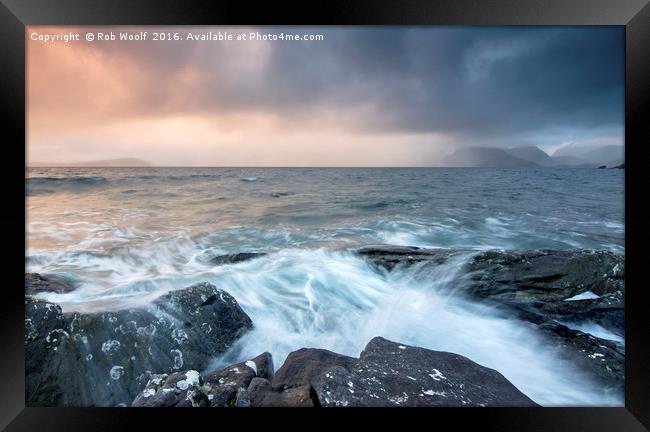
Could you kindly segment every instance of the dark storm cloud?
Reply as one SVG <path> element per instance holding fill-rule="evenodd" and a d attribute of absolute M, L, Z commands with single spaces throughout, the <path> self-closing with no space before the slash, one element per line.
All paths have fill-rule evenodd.
<path fill-rule="evenodd" d="M 599 128 L 621 126 L 623 119 L 624 49 L 622 29 L 609 27 L 566 28 L 365 28 L 349 29 L 311 28 L 309 32 L 326 34 L 324 42 L 269 42 L 266 47 L 271 51 L 258 74 L 219 76 L 219 63 L 228 64 L 227 53 L 194 51 L 195 59 L 204 71 L 202 86 L 205 90 L 193 103 L 205 108 L 215 105 L 231 109 L 263 108 L 286 115 L 310 113 L 325 107 L 350 113 L 346 126 L 370 132 L 437 132 L 474 136 L 497 136 L 548 129 Z M 295 29 L 271 28 L 259 32 L 294 32 Z"/>
<path fill-rule="evenodd" d="M 220 116 L 225 113 L 268 113 L 288 125 L 325 122 L 325 113 L 336 113 L 337 126 L 351 132 L 410 134 L 436 133 L 448 136 L 456 143 L 485 141 L 491 145 L 513 145 L 530 136 L 543 143 L 542 134 L 554 138 L 621 134 L 623 124 L 624 48 L 623 29 L 618 27 L 328 27 L 297 28 L 292 27 L 241 28 L 144 28 L 148 31 L 203 33 L 209 31 L 324 34 L 325 41 L 297 42 L 182 42 L 100 43 L 88 44 L 81 48 L 100 63 L 124 71 L 114 85 L 124 89 L 114 101 L 106 94 L 101 105 L 85 106 L 80 110 L 89 115 L 99 115 L 97 122 L 105 122 L 113 116 L 122 118 L 197 113 L 203 116 Z M 74 95 L 80 77 L 66 84 L 44 82 L 42 88 L 59 88 L 57 99 L 44 91 L 41 98 L 45 101 L 71 99 L 67 106 L 78 107 L 88 104 L 87 91 Z M 38 107 L 38 95 L 35 91 L 34 106 Z M 60 122 L 73 117 L 64 113 Z"/>

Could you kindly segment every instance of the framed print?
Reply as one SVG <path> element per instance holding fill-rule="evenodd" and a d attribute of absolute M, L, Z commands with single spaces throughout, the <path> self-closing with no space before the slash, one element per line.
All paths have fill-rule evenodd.
<path fill-rule="evenodd" d="M 499 2 L 477 5 L 469 2 L 329 3 L 310 9 L 232 4 L 114 3 L 3 1 L 3 99 L 9 155 L 4 172 L 8 207 L 4 217 L 11 244 L 7 256 L 4 376 L 12 391 L 3 395 L 2 425 L 13 431 L 48 426 L 111 429 L 136 417 L 180 424 L 189 407 L 208 422 L 212 419 L 276 421 L 294 415 L 343 421 L 353 415 L 377 421 L 436 416 L 496 429 L 644 430 L 648 427 L 647 298 L 641 281 L 642 269 L 641 153 L 648 129 L 640 114 L 647 103 L 649 7 L 645 2 Z M 20 245 L 24 248 L 24 292 L 17 272 Z M 250 410 L 263 409 L 263 416 L 249 416 Z"/>

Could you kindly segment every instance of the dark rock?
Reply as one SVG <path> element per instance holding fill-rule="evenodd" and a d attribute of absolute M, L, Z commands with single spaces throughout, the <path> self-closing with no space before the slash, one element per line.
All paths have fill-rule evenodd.
<path fill-rule="evenodd" d="M 576 250 L 572 251 L 557 251 L 542 250 L 516 253 L 509 252 L 491 251 L 478 254 L 470 261 L 467 270 L 472 275 L 469 293 L 477 297 L 490 297 L 509 302 L 554 301 L 562 300 L 587 291 L 602 295 L 624 290 L 624 257 L 605 251 Z"/>
<path fill-rule="evenodd" d="M 567 251 L 538 250 L 518 252 L 488 251 L 475 254 L 465 265 L 460 277 L 451 288 L 475 301 L 486 301 L 499 309 L 507 316 L 513 316 L 532 323 L 553 347 L 560 347 L 562 355 L 579 363 L 582 369 L 603 382 L 606 388 L 621 388 L 623 380 L 624 345 L 595 337 L 583 332 L 570 329 L 562 324 L 597 324 L 620 336 L 624 334 L 625 258 L 607 251 L 575 250 Z M 445 253 L 437 249 L 425 249 L 384 246 L 360 249 L 359 253 L 390 270 L 398 265 L 408 266 L 418 262 L 426 262 L 433 267 L 444 263 Z M 590 292 L 598 297 L 575 301 L 570 298 Z M 459 251 L 449 251 L 446 256 L 451 256 Z"/>
<path fill-rule="evenodd" d="M 246 389 L 250 383 L 252 379 L 256 377 L 256 366 L 254 360 L 247 361 L 232 365 L 217 371 L 211 372 L 205 375 L 206 388 L 209 395 L 211 406 L 226 407 L 235 405 L 237 393 L 241 389 Z M 264 356 L 264 354 L 257 357 L 257 359 Z"/>
<path fill-rule="evenodd" d="M 303 348 L 289 354 L 283 365 L 276 371 L 271 382 L 273 390 L 284 390 L 297 387 L 309 386 L 314 378 L 320 375 L 332 366 L 338 366 L 349 367 L 357 361 L 353 358 L 322 349 L 313 349 Z"/>
<path fill-rule="evenodd" d="M 242 388 L 240 388 L 237 393 L 234 406 L 239 408 L 244 407 L 250 407 L 251 405 L 251 401 L 247 390 Z"/>
<path fill-rule="evenodd" d="M 244 253 L 239 253 L 222 255 L 211 258 L 210 261 L 212 264 L 217 265 L 234 264 L 253 259 L 261 257 L 266 255 L 265 253 L 243 252 Z"/>
<path fill-rule="evenodd" d="M 306 385 L 290 388 L 280 391 L 273 390 L 269 380 L 261 378 L 254 378 L 251 382 L 246 392 L 250 401 L 250 406 L 255 407 L 313 407 L 315 404 L 311 394 L 312 389 L 310 385 Z"/>
<path fill-rule="evenodd" d="M 443 264 L 452 256 L 458 253 L 458 250 L 442 249 L 425 249 L 417 247 L 405 246 L 378 245 L 374 246 L 368 246 L 358 249 L 357 253 L 367 258 L 377 265 L 391 271 L 399 265 L 408 266 L 423 262 L 430 262 L 438 265 Z"/>
<path fill-rule="evenodd" d="M 598 324 L 608 329 L 621 336 L 624 336 L 624 297 L 623 292 L 619 290 L 595 299 L 590 299 L 566 301 L 558 301 L 542 303 L 538 307 L 541 312 L 546 316 L 559 321 L 580 323 L 578 322 L 590 322 Z"/>
<path fill-rule="evenodd" d="M 256 370 L 256 376 L 262 378 L 270 380 L 274 377 L 274 372 L 273 359 L 271 353 L 265 352 L 254 358 L 249 361 L 255 362 Z"/>
<path fill-rule="evenodd" d="M 206 283 L 163 295 L 147 307 L 116 312 L 83 314 L 79 313 L 61 313 L 60 306 L 26 297 L 26 400 L 28 406 L 87 406 L 91 405 L 114 406 L 121 403 L 130 404 L 153 373 L 172 373 L 187 369 L 203 370 L 213 357 L 226 351 L 235 340 L 252 327 L 251 320 L 229 294 Z"/>
<path fill-rule="evenodd" d="M 61 341 L 66 339 L 69 335 L 66 330 L 66 322 L 61 309 L 58 305 L 40 300 L 25 297 L 25 368 L 26 406 L 55 406 L 63 404 L 65 389 L 61 388 L 57 380 L 52 378 L 48 369 L 57 370 L 61 368 L 62 359 L 55 354 Z"/>
<path fill-rule="evenodd" d="M 621 335 L 624 327 L 624 294 L 625 290 L 624 275 L 624 257 L 605 251 L 543 251 L 511 253 L 493 251 L 480 254 L 474 257 L 467 266 L 468 278 L 462 286 L 463 292 L 471 297 L 483 299 L 518 309 L 525 314 L 530 313 L 543 317 L 543 321 L 556 320 L 571 322 L 593 322 Z M 567 300 L 585 292 L 590 292 L 600 297 L 596 299 L 578 300 Z"/>
<path fill-rule="evenodd" d="M 177 372 L 170 375 L 164 374 L 153 375 L 147 383 L 144 389 L 134 400 L 132 406 L 135 407 L 205 407 L 209 406 L 209 399 L 203 388 L 203 381 L 199 373 L 193 369 L 185 372 Z"/>
<path fill-rule="evenodd" d="M 361 354 L 360 359 L 350 367 L 333 366 L 313 380 L 313 388 L 321 406 L 535 406 L 536 404 L 521 392 L 497 371 L 481 366 L 462 356 L 450 353 L 435 351 L 399 344 L 378 337 L 371 340 Z"/>
<path fill-rule="evenodd" d="M 171 375 L 152 375 L 144 388 L 135 398 L 132 406 L 208 406 L 217 407 L 250 406 L 250 399 L 246 390 L 251 382 L 256 376 L 256 371 L 261 371 L 264 375 L 268 376 L 269 367 L 272 371 L 272 356 L 268 353 L 263 353 L 254 359 L 231 365 L 220 370 L 211 372 L 202 376 L 197 372 L 192 370 L 183 372 L 178 372 Z M 174 390 L 174 394 L 167 394 L 172 390 L 164 390 L 165 388 Z M 186 390 L 191 397 L 184 396 Z M 187 383 L 194 385 L 188 388 Z M 194 400 L 193 404 L 186 402 Z M 271 363 L 270 368 L 266 363 Z"/>
<path fill-rule="evenodd" d="M 44 292 L 65 293 L 72 291 L 75 289 L 65 278 L 54 275 L 49 275 L 45 276 L 37 273 L 25 273 L 25 291 L 26 295 L 33 295 Z"/>
<path fill-rule="evenodd" d="M 624 257 L 607 251 L 576 250 L 570 251 L 539 250 L 519 252 L 489 251 L 475 254 L 465 266 L 464 273 L 452 287 L 474 299 L 488 300 L 498 304 L 516 308 L 521 316 L 538 323 L 550 319 L 593 322 L 620 334 L 624 325 Z M 408 266 L 422 262 L 435 266 L 444 264 L 449 258 L 463 252 L 456 250 L 425 249 L 399 246 L 371 246 L 360 249 L 358 253 L 390 271 L 397 266 Z M 600 296 L 599 300 L 579 301 L 565 301 L 570 298 L 588 291 Z"/>
<path fill-rule="evenodd" d="M 259 378 L 255 377 L 257 378 L 252 379 L 249 385 L 247 390 L 247 394 L 252 406 L 256 406 L 258 407 L 265 406 L 265 399 L 267 396 L 267 394 L 274 393 L 269 380 L 264 378 Z"/>
<path fill-rule="evenodd" d="M 581 370 L 589 373 L 598 380 L 605 392 L 615 392 L 622 393 L 624 389 L 624 374 L 625 358 L 623 345 L 616 342 L 598 338 L 586 333 L 571 329 L 556 322 L 547 322 L 538 327 L 547 338 L 549 350 L 557 350 L 559 355 Z"/>
<path fill-rule="evenodd" d="M 605 169 L 608 167 L 606 165 L 602 165 L 597 168 L 599 169 Z"/>
<path fill-rule="evenodd" d="M 533 406 L 533 402 L 496 371 L 479 365 L 464 357 L 454 354 L 397 344 L 382 338 L 373 338 L 358 359 L 316 349 L 302 349 L 290 354 L 285 363 L 278 371 L 280 383 L 276 388 L 269 379 L 255 375 L 255 370 L 261 370 L 260 364 L 271 360 L 270 355 L 266 353 L 246 362 L 239 363 L 201 377 L 196 371 L 179 372 L 169 375 L 152 375 L 132 406 L 199 406 L 272 407 L 365 406 Z"/>

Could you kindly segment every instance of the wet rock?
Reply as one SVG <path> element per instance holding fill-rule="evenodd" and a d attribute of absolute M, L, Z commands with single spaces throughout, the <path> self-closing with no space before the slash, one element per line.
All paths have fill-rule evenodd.
<path fill-rule="evenodd" d="M 570 251 L 539 250 L 519 252 L 488 251 L 475 254 L 464 267 L 453 288 L 474 299 L 487 300 L 499 305 L 515 308 L 519 316 L 537 323 L 550 320 L 560 320 L 578 322 L 588 322 L 598 324 L 618 334 L 622 334 L 624 326 L 624 257 L 607 251 L 576 250 Z M 398 246 L 372 246 L 360 249 L 357 253 L 367 257 L 376 264 L 390 270 L 399 265 L 408 266 L 422 262 L 435 266 L 443 264 L 451 257 L 461 253 L 457 250 L 424 249 Z M 582 294 L 592 294 L 592 298 L 573 301 L 569 299 Z"/>
<path fill-rule="evenodd" d="M 26 297 L 26 398 L 28 406 L 50 406 L 54 405 L 77 406 L 114 406 L 121 403 L 130 404 L 154 373 L 172 373 L 190 369 L 203 370 L 213 357 L 226 351 L 236 339 L 253 326 L 251 320 L 241 309 L 233 297 L 209 284 L 204 283 L 163 295 L 147 307 L 116 312 L 84 314 L 76 313 L 61 313 L 60 306 Z"/>
<path fill-rule="evenodd" d="M 317 403 L 312 396 L 312 387 L 308 385 L 299 386 L 279 391 L 273 389 L 269 380 L 262 378 L 254 378 L 251 382 L 246 392 L 250 401 L 250 406 L 255 407 L 314 407 Z"/>
<path fill-rule="evenodd" d="M 211 258 L 210 261 L 212 264 L 217 265 L 234 264 L 242 262 L 261 257 L 266 255 L 265 253 L 243 252 L 244 253 L 239 253 L 222 255 Z"/>
<path fill-rule="evenodd" d="M 619 291 L 624 292 L 624 257 L 607 251 L 576 250 L 572 251 L 557 251 L 542 250 L 516 253 L 510 252 L 490 251 L 475 255 L 468 265 L 467 272 L 471 274 L 471 283 L 467 292 L 473 296 L 484 298 L 491 298 L 513 303 L 527 303 L 535 301 L 556 301 L 563 300 L 587 291 L 600 295 L 610 294 Z"/>
<path fill-rule="evenodd" d="M 353 358 L 322 349 L 313 349 L 303 348 L 289 354 L 283 365 L 276 371 L 271 382 L 273 390 L 284 390 L 297 387 L 309 386 L 314 378 L 320 375 L 332 366 L 338 366 L 349 367 L 357 361 Z"/>
<path fill-rule="evenodd" d="M 226 367 L 218 371 L 211 372 L 205 375 L 205 379 L 207 391 L 210 396 L 211 406 L 222 406 L 220 407 L 234 406 L 236 402 L 236 398 L 239 391 L 248 387 L 252 379 L 256 377 L 258 373 L 268 377 L 269 369 L 272 376 L 272 359 L 270 353 L 263 353 L 253 359 Z"/>
<path fill-rule="evenodd" d="M 54 275 L 43 275 L 36 273 L 25 273 L 25 291 L 26 295 L 33 295 L 44 292 L 64 293 L 72 291 L 75 289 L 65 278 Z"/>
<path fill-rule="evenodd" d="M 472 299 L 488 302 L 503 312 L 504 316 L 511 316 L 533 323 L 551 347 L 560 347 L 562 356 L 578 363 L 584 371 L 601 380 L 606 388 L 620 388 L 623 382 L 624 344 L 595 337 L 582 331 L 572 330 L 565 325 L 599 325 L 619 336 L 624 335 L 625 257 L 606 251 L 578 250 L 563 251 L 539 250 L 518 252 L 488 251 L 476 253 L 464 266 L 452 289 Z M 444 256 L 452 256 L 459 251 L 442 252 L 435 249 L 384 246 L 360 249 L 359 253 L 390 270 L 398 265 L 408 266 L 422 261 L 434 266 L 444 264 Z"/>
<path fill-rule="evenodd" d="M 162 374 L 151 375 L 145 387 L 138 393 L 133 402 L 133 406 L 208 406 L 215 407 L 250 406 L 250 399 L 246 390 L 251 382 L 259 372 L 268 377 L 269 367 L 266 363 L 271 363 L 270 368 L 272 372 L 272 356 L 268 353 L 263 353 L 253 359 L 226 367 L 220 370 L 201 375 L 197 372 L 192 370 L 174 373 L 170 375 Z"/>
<path fill-rule="evenodd" d="M 201 376 L 195 371 L 180 372 L 170 375 L 153 375 L 133 402 L 133 406 L 207 406 L 206 398 L 210 406 L 261 407 L 367 406 L 535 406 L 533 402 L 496 371 L 479 365 L 462 356 L 399 344 L 378 337 L 370 341 L 358 359 L 318 349 L 301 349 L 291 354 L 272 379 L 255 375 L 255 371 L 261 363 L 272 360 L 267 352 L 251 360 L 232 365 L 218 371 Z"/>
<path fill-rule="evenodd" d="M 538 324 L 558 321 L 578 323 L 597 324 L 619 335 L 624 335 L 624 295 L 625 291 L 624 274 L 624 257 L 605 251 L 543 251 L 511 253 L 490 251 L 477 255 L 467 265 L 467 279 L 462 286 L 463 292 L 471 297 L 489 301 L 515 309 L 520 318 L 527 319 Z"/>
<path fill-rule="evenodd" d="M 355 364 L 348 368 L 336 366 L 330 368 L 314 380 L 313 387 L 321 406 L 535 406 L 535 403 L 522 393 L 497 371 L 482 366 L 460 355 L 398 344 L 379 337 L 370 341 Z"/>
<path fill-rule="evenodd" d="M 466 293 L 474 297 L 496 299 L 503 302 L 518 303 L 529 303 L 535 301 L 558 301 L 589 291 L 599 295 L 611 294 L 620 291 L 624 293 L 624 257 L 607 251 L 575 250 L 569 251 L 549 250 L 510 252 L 492 250 L 475 254 L 465 266 L 464 271 L 468 277 L 464 287 Z M 438 265 L 446 263 L 450 257 L 455 256 L 464 251 L 449 249 L 429 249 L 401 246 L 368 246 L 357 250 L 358 254 L 367 258 L 376 264 L 390 270 L 399 265 L 408 266 L 422 262 Z"/>
<path fill-rule="evenodd" d="M 457 250 L 443 249 L 427 249 L 410 246 L 372 245 L 358 249 L 357 254 L 366 257 L 376 265 L 384 268 L 390 272 L 399 265 L 408 266 L 423 262 L 431 262 L 435 264 L 443 264 L 452 256 L 458 252 Z"/>
<path fill-rule="evenodd" d="M 237 393 L 236 399 L 235 402 L 235 407 L 241 408 L 242 407 L 249 407 L 251 406 L 251 402 L 250 400 L 248 391 L 246 389 L 240 388 Z"/>
<path fill-rule="evenodd" d="M 27 392 L 26 397 L 27 406 L 55 406 L 62 405 L 64 398 L 64 390 L 59 386 L 57 381 L 51 379 L 49 369 L 58 370 L 61 366 L 61 358 L 55 355 L 61 340 L 67 339 L 66 322 L 61 309 L 58 305 L 29 297 L 25 297 L 25 384 Z"/>
<path fill-rule="evenodd" d="M 621 336 L 624 336 L 624 295 L 622 290 L 619 290 L 596 298 L 592 298 L 581 300 L 563 300 L 543 303 L 537 306 L 539 310 L 543 315 L 559 321 L 578 323 L 583 322 L 591 322 L 602 326 Z"/>
<path fill-rule="evenodd" d="M 273 378 L 274 374 L 274 370 L 273 359 L 271 353 L 265 352 L 254 358 L 249 361 L 255 365 L 256 373 L 256 377 L 264 378 L 269 380 Z M 249 362 L 248 366 L 252 366 Z"/>
<path fill-rule="evenodd" d="M 184 372 L 177 372 L 170 375 L 164 374 L 153 375 L 148 381 L 143 391 L 134 400 L 132 406 L 135 407 L 205 407 L 209 406 L 209 399 L 203 388 L 203 380 L 198 371 L 192 370 Z"/>
<path fill-rule="evenodd" d="M 554 322 L 548 322 L 539 326 L 540 331 L 547 337 L 549 350 L 557 350 L 560 355 L 577 368 L 590 374 L 597 380 L 605 392 L 622 393 L 624 389 L 625 365 L 625 357 L 623 344 L 593 336 L 578 330 L 571 329 L 561 324 Z"/>

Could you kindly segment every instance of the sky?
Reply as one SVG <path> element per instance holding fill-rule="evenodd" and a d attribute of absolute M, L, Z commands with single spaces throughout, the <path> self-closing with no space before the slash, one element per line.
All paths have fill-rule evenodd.
<path fill-rule="evenodd" d="M 593 146 L 623 144 L 624 110 L 624 28 L 620 27 L 87 27 L 27 27 L 27 153 L 28 163 L 65 163 L 117 158 L 138 158 L 160 166 L 430 166 L 462 146 L 513 147 L 535 145 L 550 153 L 563 146 Z M 320 34 L 324 40 L 303 41 L 271 40 L 235 40 L 240 35 Z M 219 34 L 233 34 L 234 41 L 187 40 L 187 35 Z M 85 33 L 112 32 L 118 37 L 114 40 L 86 42 Z M 43 41 L 44 35 L 80 34 L 80 41 Z M 137 34 L 147 32 L 146 41 L 119 41 L 119 33 Z M 155 32 L 176 33 L 185 40 L 151 40 Z"/>

